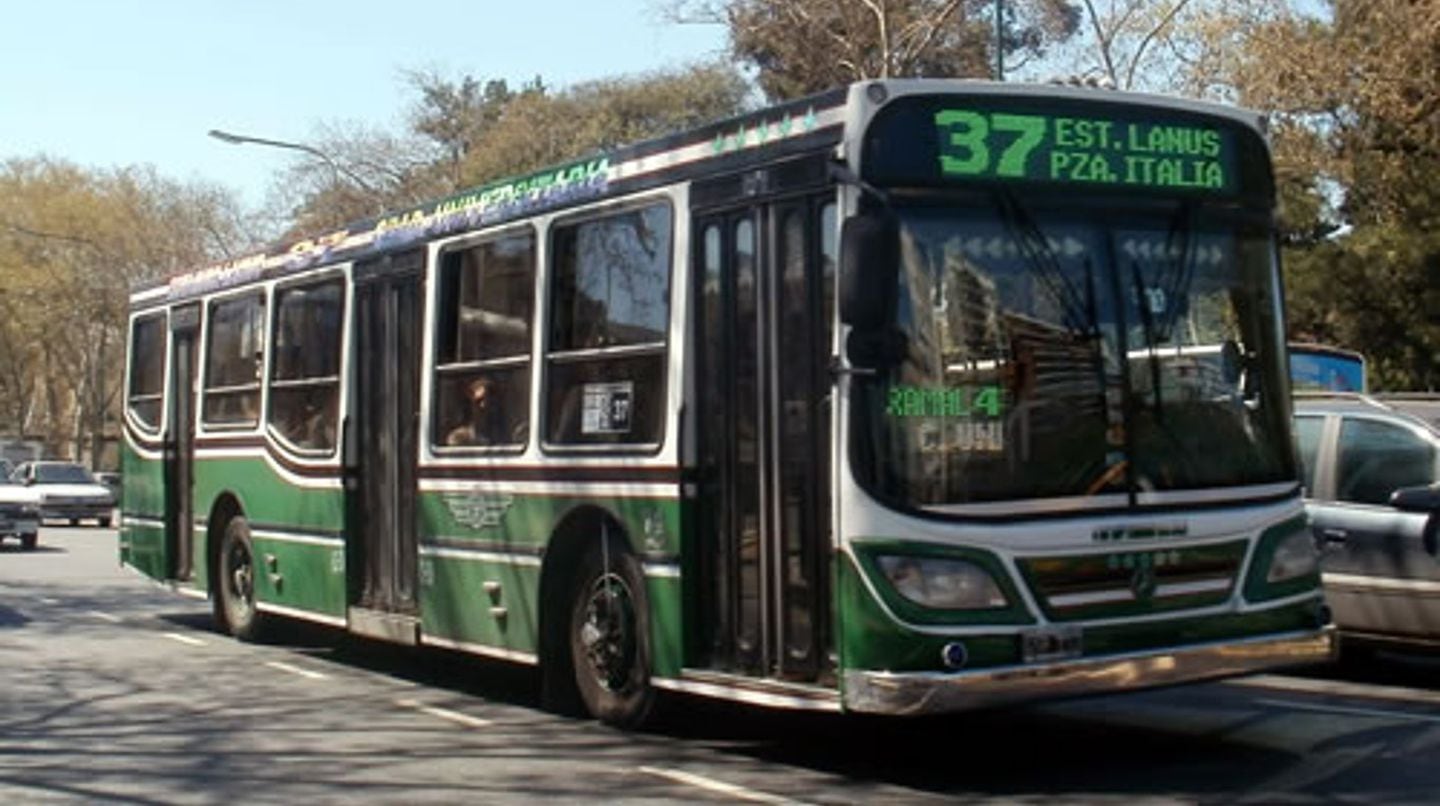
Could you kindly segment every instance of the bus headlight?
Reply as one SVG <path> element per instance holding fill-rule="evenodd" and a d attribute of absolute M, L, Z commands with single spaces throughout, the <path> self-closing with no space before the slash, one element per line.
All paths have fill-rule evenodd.
<path fill-rule="evenodd" d="M 1308 529 L 1293 533 L 1276 544 L 1266 578 L 1266 583 L 1277 583 L 1314 574 L 1318 571 L 1319 554 L 1314 543 L 1314 539 Z"/>
<path fill-rule="evenodd" d="M 956 559 L 894 555 L 880 555 L 875 558 L 876 563 L 896 592 L 908 600 L 928 608 L 951 610 L 971 610 L 1005 608 L 1008 604 L 1005 596 L 989 573 L 974 563 Z"/>

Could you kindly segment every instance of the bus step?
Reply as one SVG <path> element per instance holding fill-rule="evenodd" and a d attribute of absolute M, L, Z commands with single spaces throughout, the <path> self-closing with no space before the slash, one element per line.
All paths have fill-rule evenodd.
<path fill-rule="evenodd" d="M 420 622 L 419 618 L 413 615 L 356 607 L 350 607 L 347 612 L 349 632 L 362 636 L 405 645 L 418 645 Z"/>

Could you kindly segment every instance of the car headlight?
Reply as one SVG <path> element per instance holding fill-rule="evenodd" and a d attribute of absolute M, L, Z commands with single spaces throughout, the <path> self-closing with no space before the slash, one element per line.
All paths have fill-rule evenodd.
<path fill-rule="evenodd" d="M 876 563 L 896 592 L 910 601 L 929 608 L 953 610 L 969 610 L 1003 608 L 1008 606 L 1007 599 L 990 574 L 975 563 L 955 559 L 896 555 L 882 555 L 875 558 Z"/>
<path fill-rule="evenodd" d="M 1312 535 L 1307 529 L 1293 533 L 1276 544 L 1266 578 L 1267 583 L 1276 583 L 1315 574 L 1318 570 L 1319 554 Z"/>

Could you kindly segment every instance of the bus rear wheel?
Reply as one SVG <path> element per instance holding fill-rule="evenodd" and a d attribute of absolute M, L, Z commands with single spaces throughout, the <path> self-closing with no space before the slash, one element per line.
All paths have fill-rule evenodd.
<path fill-rule="evenodd" d="M 264 616 L 257 610 L 255 595 L 255 567 L 253 546 L 247 521 L 242 516 L 229 520 L 222 537 L 217 567 L 216 591 L 214 599 L 214 609 L 216 620 L 221 627 L 240 640 L 259 641 L 265 626 Z"/>
<path fill-rule="evenodd" d="M 643 574 L 637 560 L 627 551 L 611 542 L 604 550 L 597 548 L 587 553 L 579 571 L 570 616 L 569 642 L 577 689 L 585 708 L 601 721 L 623 728 L 638 728 L 646 722 L 654 706 L 654 691 L 649 682 L 650 624 Z"/>

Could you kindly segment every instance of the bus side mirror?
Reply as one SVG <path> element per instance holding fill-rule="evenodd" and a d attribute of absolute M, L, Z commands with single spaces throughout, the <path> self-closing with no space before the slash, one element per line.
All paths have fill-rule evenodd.
<path fill-rule="evenodd" d="M 898 226 L 892 216 L 874 213 L 862 213 L 844 221 L 841 240 L 840 294 L 839 302 L 841 321 L 858 331 L 875 332 L 885 327 L 893 316 L 898 276 L 899 245 Z"/>

